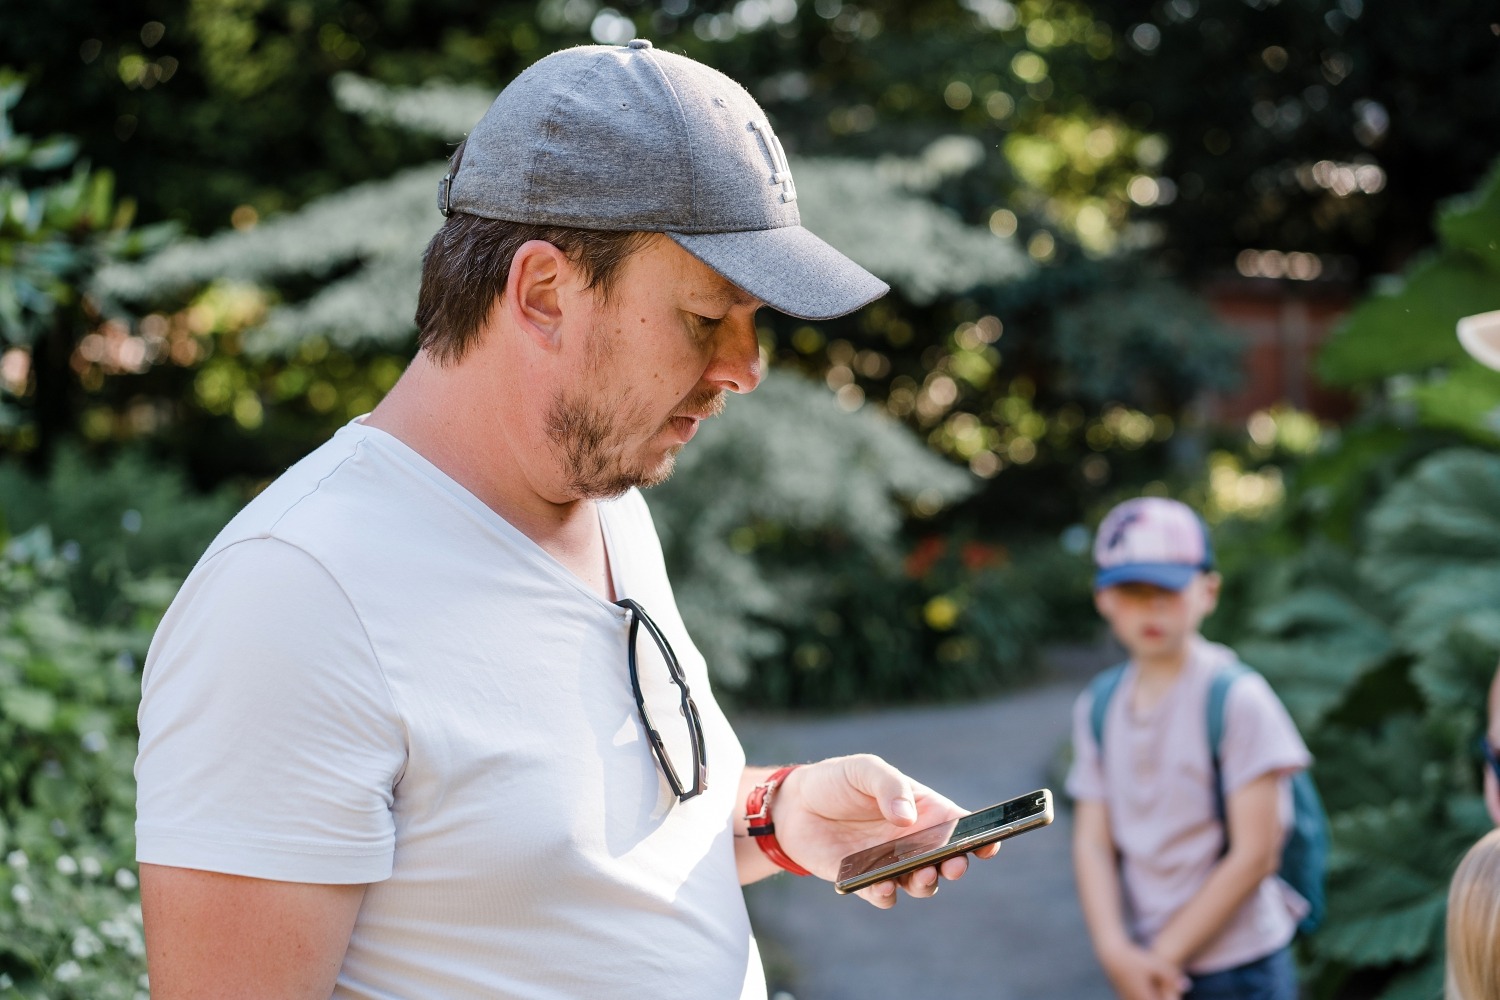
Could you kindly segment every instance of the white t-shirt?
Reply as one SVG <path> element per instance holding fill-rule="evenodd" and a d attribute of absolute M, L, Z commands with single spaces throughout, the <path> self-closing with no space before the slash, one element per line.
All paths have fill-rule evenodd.
<path fill-rule="evenodd" d="M 1103 756 L 1094 740 L 1091 723 L 1092 693 L 1087 688 L 1074 703 L 1074 760 L 1066 788 L 1074 799 L 1105 802 L 1111 835 L 1120 856 L 1120 872 L 1129 928 L 1135 940 L 1147 946 L 1204 883 L 1223 853 L 1224 829 L 1218 818 L 1206 704 L 1212 679 L 1221 668 L 1238 660 L 1231 649 L 1199 639 L 1194 640 L 1182 673 L 1157 704 L 1140 717 L 1131 709 L 1139 668 L 1129 664 L 1105 711 Z M 1308 766 L 1312 759 L 1284 707 L 1261 675 L 1251 673 L 1234 680 L 1225 698 L 1220 760 L 1225 798 L 1252 780 L 1272 772 L 1278 774 L 1283 836 L 1292 818 L 1290 775 Z M 1308 903 L 1276 875 L 1263 880 L 1215 938 L 1190 960 L 1188 972 L 1204 974 L 1238 966 L 1275 952 L 1290 942 Z"/>
<path fill-rule="evenodd" d="M 598 506 L 617 595 L 636 599 L 662 630 L 681 661 L 705 728 L 709 781 L 706 793 L 680 804 L 661 777 L 639 720 L 627 670 L 628 613 L 602 599 L 520 532 L 395 437 L 355 421 L 277 480 L 226 527 L 191 574 L 158 629 L 146 663 L 139 720 L 137 856 L 141 862 L 297 882 L 369 884 L 334 994 L 337 998 L 487 998 L 764 998 L 765 984 L 735 867 L 731 821 L 745 755 L 711 693 L 704 663 L 678 615 L 649 511 L 637 491 Z"/>

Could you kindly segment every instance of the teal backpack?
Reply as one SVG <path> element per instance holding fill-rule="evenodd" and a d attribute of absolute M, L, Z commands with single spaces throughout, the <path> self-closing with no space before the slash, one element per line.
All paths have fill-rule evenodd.
<path fill-rule="evenodd" d="M 1330 847 L 1328 822 L 1318 792 L 1309 772 L 1303 769 L 1292 777 L 1294 817 L 1282 854 L 1278 875 L 1309 903 L 1310 909 L 1298 924 L 1298 934 L 1310 934 L 1322 923 L 1326 908 L 1324 881 Z M 1221 855 L 1229 849 L 1220 757 L 1226 696 L 1231 685 L 1239 677 L 1255 672 L 1244 664 L 1236 663 L 1219 671 L 1211 682 L 1207 703 L 1208 736 L 1213 766 L 1216 813 L 1221 826 L 1225 829 L 1225 842 Z M 1090 721 L 1096 745 L 1101 749 L 1106 709 L 1123 675 L 1126 664 L 1122 663 L 1097 675 L 1090 685 L 1092 700 Z"/>

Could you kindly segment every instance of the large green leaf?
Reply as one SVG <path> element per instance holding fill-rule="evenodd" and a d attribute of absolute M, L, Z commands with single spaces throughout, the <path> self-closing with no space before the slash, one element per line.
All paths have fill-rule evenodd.
<path fill-rule="evenodd" d="M 1440 958 L 1435 957 L 1395 978 L 1380 996 L 1379 1000 L 1443 1000 L 1445 965 Z"/>
<path fill-rule="evenodd" d="M 1405 374 L 1416 374 L 1438 365 L 1459 361 L 1464 355 L 1454 333 L 1457 320 L 1464 316 L 1500 308 L 1500 191 L 1500 168 L 1498 164 L 1476 192 L 1447 202 L 1436 219 L 1442 248 L 1422 257 L 1384 293 L 1365 300 L 1353 312 L 1320 357 L 1322 377 L 1334 383 L 1351 384 Z"/>
<path fill-rule="evenodd" d="M 1392 654 L 1394 646 L 1382 618 L 1355 597 L 1331 583 L 1313 583 L 1257 611 L 1250 621 L 1258 636 L 1237 646 L 1242 659 L 1262 672 L 1268 679 L 1301 729 L 1308 732 L 1317 727 L 1325 715 L 1346 698 L 1351 688 Z"/>
<path fill-rule="evenodd" d="M 1452 199 L 1439 212 L 1436 226 L 1444 245 L 1464 251 L 1483 261 L 1494 271 L 1500 272 L 1500 162 L 1496 163 L 1486 178 L 1474 192 Z"/>
<path fill-rule="evenodd" d="M 1461 360 L 1465 355 L 1455 335 L 1456 322 L 1464 316 L 1500 308 L 1500 275 L 1482 260 L 1464 252 L 1446 250 L 1423 257 L 1391 290 L 1362 301 L 1324 350 L 1319 361 L 1320 376 L 1332 384 L 1349 385 L 1415 372 Z"/>
<path fill-rule="evenodd" d="M 1333 819 L 1334 850 L 1329 877 L 1329 913 L 1327 923 L 1313 940 L 1314 947 L 1324 956 L 1359 966 L 1376 966 L 1415 961 L 1435 953 L 1440 943 L 1448 883 L 1457 860 L 1483 830 L 1471 808 L 1456 808 L 1446 800 L 1423 802 L 1403 800 L 1346 811 Z"/>
<path fill-rule="evenodd" d="M 1495 671 L 1500 652 L 1500 608 L 1491 599 L 1491 607 L 1463 615 L 1451 620 L 1439 643 L 1412 665 L 1411 678 L 1424 695 L 1435 723 L 1455 730 L 1461 740 L 1472 739 L 1480 731 L 1483 700 L 1476 696 L 1485 690 Z"/>
<path fill-rule="evenodd" d="M 1488 441 L 1500 441 L 1500 373 L 1465 358 L 1451 368 L 1412 388 L 1408 396 L 1416 404 L 1425 424 L 1435 427 L 1457 430 L 1477 439 Z"/>
<path fill-rule="evenodd" d="M 1368 517 L 1369 547 L 1363 566 L 1365 579 L 1402 602 L 1413 600 L 1416 590 L 1436 585 L 1444 576 L 1464 568 L 1500 568 L 1500 456 L 1471 449 L 1452 449 L 1433 455 L 1389 491 Z M 1494 594 L 1475 593 L 1476 603 Z"/>

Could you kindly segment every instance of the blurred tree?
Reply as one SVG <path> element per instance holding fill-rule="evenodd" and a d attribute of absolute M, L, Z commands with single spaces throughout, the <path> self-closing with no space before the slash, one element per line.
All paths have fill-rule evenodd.
<path fill-rule="evenodd" d="M 22 79 L 0 69 L 0 440 L 28 453 L 37 466 L 45 465 L 61 437 L 75 430 L 81 407 L 78 381 L 71 362 L 81 337 L 99 321 L 81 288 L 107 259 L 136 254 L 163 244 L 170 234 L 164 226 L 131 231 L 134 204 L 127 199 L 115 200 L 112 175 L 76 161 L 77 143 L 59 135 L 39 141 L 13 130 L 10 115 L 26 88 Z M 72 164 L 71 175 L 31 187 L 31 179 L 55 175 Z"/>
<path fill-rule="evenodd" d="M 1472 188 L 1500 147 L 1500 119 L 1493 114 L 1494 95 L 1500 92 L 1500 8 L 1491 0 L 1454 0 L 1434 5 L 1336 0 L 1119 0 L 1097 5 L 1096 14 L 1121 44 L 1087 88 L 1093 101 L 1167 141 L 1161 171 L 1175 183 L 1176 199 L 1152 210 L 1172 265 L 1182 270 L 1228 269 L 1246 248 L 1310 252 L 1331 257 L 1323 266 L 1366 275 L 1393 272 L 1432 240 L 1430 222 L 1436 202 Z"/>

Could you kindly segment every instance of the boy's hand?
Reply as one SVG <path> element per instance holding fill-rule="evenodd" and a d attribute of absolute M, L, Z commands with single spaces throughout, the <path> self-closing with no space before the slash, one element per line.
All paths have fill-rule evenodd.
<path fill-rule="evenodd" d="M 1179 1000 L 1192 984 L 1179 967 L 1145 949 L 1132 943 L 1118 946 L 1105 957 L 1103 963 L 1106 972 L 1121 1000 Z"/>

